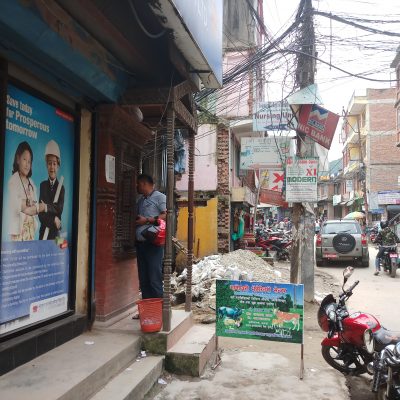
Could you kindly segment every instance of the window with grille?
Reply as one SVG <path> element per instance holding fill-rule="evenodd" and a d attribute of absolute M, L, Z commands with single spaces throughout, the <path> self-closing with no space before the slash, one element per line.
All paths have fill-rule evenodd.
<path fill-rule="evenodd" d="M 138 169 L 140 161 L 140 153 L 133 145 L 120 141 L 116 147 L 116 206 L 114 244 L 114 254 L 117 256 L 128 256 L 135 254 L 135 230 L 136 208 L 136 178 L 138 173 Z"/>

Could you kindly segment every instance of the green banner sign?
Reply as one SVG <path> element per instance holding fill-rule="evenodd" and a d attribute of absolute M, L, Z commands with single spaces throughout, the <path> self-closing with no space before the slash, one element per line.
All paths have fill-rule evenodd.
<path fill-rule="evenodd" d="M 221 336 L 252 339 L 259 339 L 295 343 L 303 343 L 304 305 L 304 292 L 303 285 L 239 281 L 216 280 L 216 336 Z"/>

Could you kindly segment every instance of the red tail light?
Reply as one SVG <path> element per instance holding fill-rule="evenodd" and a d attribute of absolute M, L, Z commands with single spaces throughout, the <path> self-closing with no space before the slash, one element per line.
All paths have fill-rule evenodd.
<path fill-rule="evenodd" d="M 364 234 L 362 234 L 361 237 L 361 244 L 364 246 L 368 245 L 367 244 L 367 236 Z"/>
<path fill-rule="evenodd" d="M 321 234 L 318 234 L 317 237 L 316 241 L 316 245 L 317 247 L 321 247 L 322 245 L 322 239 Z"/>

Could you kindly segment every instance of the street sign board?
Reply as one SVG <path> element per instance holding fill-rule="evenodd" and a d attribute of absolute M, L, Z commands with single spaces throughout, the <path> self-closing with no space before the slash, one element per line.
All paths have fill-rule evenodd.
<path fill-rule="evenodd" d="M 291 137 L 267 137 L 263 138 L 255 137 L 245 137 L 241 139 L 240 169 L 278 168 L 280 168 L 290 154 L 290 150 L 292 141 Z"/>
<path fill-rule="evenodd" d="M 387 205 L 400 204 L 400 191 L 379 191 L 378 194 L 378 204 Z"/>
<path fill-rule="evenodd" d="M 286 202 L 317 202 L 318 200 L 317 190 L 318 168 L 319 158 L 288 158 L 286 166 Z"/>
<path fill-rule="evenodd" d="M 297 128 L 298 131 L 303 133 L 325 148 L 330 149 L 333 137 L 339 120 L 339 116 L 315 104 L 303 104 L 300 109 L 299 120 Z"/>
<path fill-rule="evenodd" d="M 261 188 L 279 192 L 282 192 L 284 181 L 284 172 L 285 171 L 281 170 L 267 169 L 269 170 L 260 170 L 260 177 L 259 181 L 261 182 Z"/>
<path fill-rule="evenodd" d="M 292 110 L 289 105 L 286 101 L 279 101 L 275 102 L 262 102 L 258 104 L 257 109 L 253 117 L 253 131 L 283 130 L 291 129 L 288 126 L 290 120 L 293 119 L 293 114 Z"/>
<path fill-rule="evenodd" d="M 257 339 L 295 343 L 303 343 L 304 311 L 304 287 L 300 284 L 289 284 L 243 281 L 216 280 L 216 336 L 222 336 L 249 339 Z"/>

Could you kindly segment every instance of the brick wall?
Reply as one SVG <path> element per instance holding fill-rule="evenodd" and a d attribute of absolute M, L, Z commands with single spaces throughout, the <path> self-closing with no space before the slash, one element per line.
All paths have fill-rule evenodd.
<path fill-rule="evenodd" d="M 373 102 L 368 105 L 369 113 L 369 131 L 375 131 L 384 132 L 391 131 L 396 129 L 396 111 L 394 107 L 396 96 L 396 91 L 393 87 L 389 89 L 368 89 L 367 92 L 368 100 Z"/>
<path fill-rule="evenodd" d="M 116 185 L 105 181 L 105 154 L 115 155 L 114 142 L 112 138 L 112 128 L 109 124 L 110 118 L 104 111 L 99 120 L 99 127 L 98 131 L 99 145 L 96 215 L 97 213 L 95 266 L 96 314 L 97 320 L 106 320 L 121 311 L 132 305 L 139 296 L 139 288 L 136 262 L 136 258 L 131 256 L 124 259 L 113 256 L 113 241 L 115 228 L 116 200 L 119 194 L 116 190 Z"/>
<path fill-rule="evenodd" d="M 230 172 L 229 169 L 229 131 L 224 125 L 219 125 L 217 132 L 217 159 L 218 181 L 217 193 L 218 197 L 218 253 L 225 253 L 229 252 L 230 242 L 230 200 L 229 177 Z"/>
<path fill-rule="evenodd" d="M 385 190 L 394 190 L 398 189 L 398 176 L 400 176 L 400 148 L 396 147 L 397 139 L 396 134 L 393 133 L 389 135 L 383 135 L 369 136 L 370 144 L 370 153 L 369 164 L 367 167 L 369 171 L 369 190 L 373 192 Z"/>

